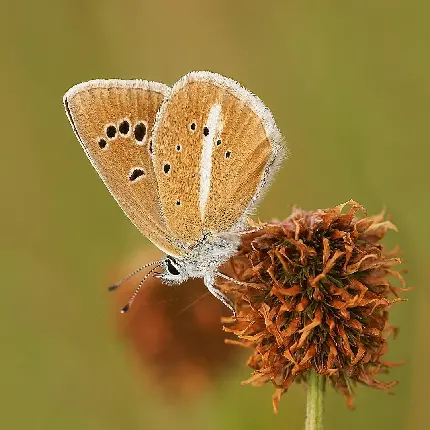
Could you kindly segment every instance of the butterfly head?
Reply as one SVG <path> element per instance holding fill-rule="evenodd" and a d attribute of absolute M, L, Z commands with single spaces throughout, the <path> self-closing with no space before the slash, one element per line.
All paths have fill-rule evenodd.
<path fill-rule="evenodd" d="M 180 284 L 186 280 L 191 276 L 188 272 L 186 264 L 184 262 L 169 255 L 167 255 L 164 259 L 161 264 L 162 272 L 158 277 L 164 281 L 168 283 L 175 284 Z"/>
<path fill-rule="evenodd" d="M 215 274 L 221 265 L 225 263 L 236 251 L 239 245 L 240 240 L 238 235 L 232 234 L 216 235 L 208 234 L 204 234 L 201 239 L 194 244 L 184 255 L 174 257 L 168 254 L 161 263 L 162 272 L 159 276 L 163 281 L 173 284 L 179 284 L 190 278 L 205 278 Z"/>

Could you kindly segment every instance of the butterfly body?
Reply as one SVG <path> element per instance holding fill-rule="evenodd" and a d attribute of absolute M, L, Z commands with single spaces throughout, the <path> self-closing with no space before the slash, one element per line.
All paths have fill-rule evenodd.
<path fill-rule="evenodd" d="M 216 278 L 220 275 L 219 269 L 238 249 L 246 218 L 253 210 L 279 167 L 285 155 L 285 144 L 270 112 L 258 98 L 231 79 L 209 72 L 192 72 L 179 80 L 171 89 L 162 84 L 147 81 L 95 80 L 72 87 L 63 98 L 66 110 L 73 129 L 85 152 L 109 190 L 126 214 L 141 232 L 167 255 L 161 262 L 162 273 L 158 275 L 165 283 L 178 284 L 189 278 L 203 278 L 209 291 L 228 305 L 228 300 L 215 287 Z"/>
<path fill-rule="evenodd" d="M 190 278 L 202 278 L 217 273 L 219 267 L 227 261 L 237 250 L 240 244 L 240 235 L 231 234 L 222 236 L 210 235 L 206 235 L 188 252 L 184 255 L 178 257 L 166 256 L 165 259 L 171 261 L 179 274 L 172 273 L 167 262 L 162 265 L 164 272 L 160 277 L 169 282 L 176 283 L 181 283 Z"/>

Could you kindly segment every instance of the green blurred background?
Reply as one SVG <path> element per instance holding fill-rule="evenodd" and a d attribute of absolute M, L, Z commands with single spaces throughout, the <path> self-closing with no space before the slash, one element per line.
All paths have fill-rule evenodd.
<path fill-rule="evenodd" d="M 273 387 L 255 388 L 238 385 L 249 373 L 241 360 L 199 394 L 173 403 L 166 400 L 155 385 L 137 376 L 113 324 L 117 317 L 103 288 L 113 266 L 125 261 L 135 248 L 151 247 L 120 211 L 82 152 L 63 111 L 61 96 L 72 84 L 94 78 L 142 78 L 171 84 L 190 70 L 212 70 L 234 78 L 259 95 L 271 109 L 290 145 L 291 156 L 259 210 L 262 219 L 287 216 L 293 204 L 310 209 L 334 205 L 353 198 L 375 213 L 385 206 L 400 230 L 389 235 L 388 245 L 401 244 L 409 285 L 417 287 L 407 295 L 410 301 L 394 306 L 391 320 L 401 328 L 399 337 L 390 344 L 389 360 L 407 360 L 405 365 L 392 371 L 393 378 L 400 380 L 393 396 L 362 387 L 357 390 L 356 411 L 349 412 L 342 398 L 329 389 L 327 397 L 326 429 L 418 429 L 430 427 L 429 364 L 430 249 L 429 113 L 430 109 L 429 2 L 409 1 L 213 1 L 74 0 L 0 1 L 1 82 L 0 112 L 3 135 L 0 154 L 2 305 L 0 316 L 0 429 L 211 429 L 303 428 L 305 391 L 296 386 L 282 398 L 278 417 L 273 414 L 270 399 Z"/>

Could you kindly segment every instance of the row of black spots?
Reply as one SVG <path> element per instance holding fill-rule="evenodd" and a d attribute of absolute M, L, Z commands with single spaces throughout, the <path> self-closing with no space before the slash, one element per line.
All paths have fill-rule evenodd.
<path fill-rule="evenodd" d="M 133 131 L 134 137 L 138 142 L 142 142 L 146 135 L 147 128 L 145 122 L 139 121 L 134 127 Z M 126 119 L 121 121 L 118 127 L 119 134 L 123 137 L 128 137 L 130 133 L 131 125 L 129 121 Z M 116 134 L 115 126 L 110 125 L 107 129 L 107 134 L 110 138 L 114 138 Z M 110 129 L 112 136 L 108 135 L 109 129 Z"/>
<path fill-rule="evenodd" d="M 115 125 L 111 124 L 108 125 L 105 130 L 106 137 L 110 140 L 116 139 L 118 133 L 123 137 L 128 137 L 130 133 L 131 125 L 128 120 L 124 120 L 119 123 L 118 130 Z M 147 132 L 146 124 L 142 120 L 134 126 L 133 134 L 137 144 L 143 144 L 145 137 Z M 98 142 L 100 148 L 104 150 L 107 146 L 107 140 L 104 138 L 100 138 Z"/>
<path fill-rule="evenodd" d="M 129 180 L 132 182 L 142 178 L 145 174 L 144 170 L 141 168 L 133 168 L 129 175 Z"/>
<path fill-rule="evenodd" d="M 209 134 L 209 129 L 206 127 L 204 127 L 203 132 L 204 136 L 208 136 Z M 225 153 L 225 158 L 227 159 L 231 157 L 231 151 L 229 150 L 228 149 Z M 218 147 L 222 144 L 222 140 L 219 138 L 218 140 L 217 138 L 216 144 Z"/>
<path fill-rule="evenodd" d="M 203 129 L 203 134 L 205 137 L 209 135 L 210 131 L 208 127 L 206 125 Z M 226 159 L 227 159 L 231 158 L 232 152 L 229 150 L 227 150 L 224 155 Z M 190 129 L 193 133 L 196 129 L 196 123 L 194 122 L 192 122 L 189 127 L 190 127 Z M 222 142 L 221 138 L 218 138 L 216 142 L 216 145 L 219 147 L 222 143 Z M 182 148 L 181 145 L 177 145 L 176 148 L 177 151 L 180 152 Z M 165 171 L 166 175 L 168 172 Z"/>
<path fill-rule="evenodd" d="M 206 125 L 203 129 L 203 134 L 204 136 L 208 136 L 210 131 L 208 127 Z M 193 133 L 196 129 L 196 123 L 193 121 L 189 126 L 190 129 Z M 222 144 L 221 139 L 218 139 L 216 143 L 217 143 L 218 146 Z"/>
<path fill-rule="evenodd" d="M 209 128 L 205 126 L 203 129 L 203 134 L 204 136 L 208 136 L 210 131 Z M 218 140 L 217 138 L 216 145 L 219 146 L 222 144 L 222 140 L 219 138 Z"/>
<path fill-rule="evenodd" d="M 209 131 L 208 127 L 204 127 L 203 132 L 204 136 L 208 136 L 209 135 Z M 231 157 L 231 151 L 229 150 L 228 149 L 225 153 L 225 158 L 227 159 Z M 222 144 L 222 140 L 220 138 L 216 140 L 216 145 L 219 146 Z"/>

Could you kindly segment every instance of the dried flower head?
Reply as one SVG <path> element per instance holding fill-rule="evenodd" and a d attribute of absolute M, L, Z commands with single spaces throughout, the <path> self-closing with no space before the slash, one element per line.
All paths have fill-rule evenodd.
<path fill-rule="evenodd" d="M 141 371 L 161 388 L 161 392 L 172 399 L 180 399 L 184 396 L 196 394 L 207 388 L 226 367 L 226 363 L 233 361 L 238 355 L 236 349 L 224 343 L 224 335 L 221 329 L 220 319 L 223 313 L 228 314 L 228 310 L 208 293 L 201 280 L 190 280 L 178 287 L 164 285 L 158 278 L 149 277 L 129 311 L 123 315 L 118 312 L 128 300 L 143 275 L 128 281 L 112 294 L 114 309 L 121 336 L 129 340 L 130 350 L 135 358 L 137 371 Z M 135 268 L 139 262 L 157 259 L 158 255 L 143 251 L 136 259 L 136 264 L 129 266 Z M 119 275 L 112 275 L 113 280 Z"/>
<path fill-rule="evenodd" d="M 312 367 L 346 397 L 348 405 L 352 406 L 354 384 L 359 383 L 387 391 L 397 382 L 384 382 L 376 378 L 377 374 L 385 372 L 395 364 L 383 360 L 382 356 L 387 352 L 387 336 L 397 330 L 388 324 L 388 311 L 393 303 L 403 300 L 397 296 L 404 288 L 392 286 L 389 275 L 394 275 L 404 287 L 404 281 L 399 272 L 391 269 L 401 261 L 393 255 L 397 252 L 387 253 L 380 242 L 388 230 L 396 228 L 390 221 L 384 220 L 384 214 L 360 219 L 356 217 L 357 211 L 365 209 L 353 200 L 331 209 L 309 212 L 296 209 L 286 221 L 266 224 L 262 229 L 243 238 L 241 249 L 230 261 L 237 279 L 247 284 L 239 285 L 224 280 L 220 287 L 235 298 L 236 319 L 227 319 L 225 330 L 233 333 L 240 339 L 232 342 L 253 349 L 247 365 L 254 370 L 252 377 L 246 382 L 258 386 L 270 381 L 277 387 L 273 400 L 275 412 L 281 395 L 296 381 L 306 380 L 308 372 Z M 347 214 L 341 212 L 348 207 Z"/>

